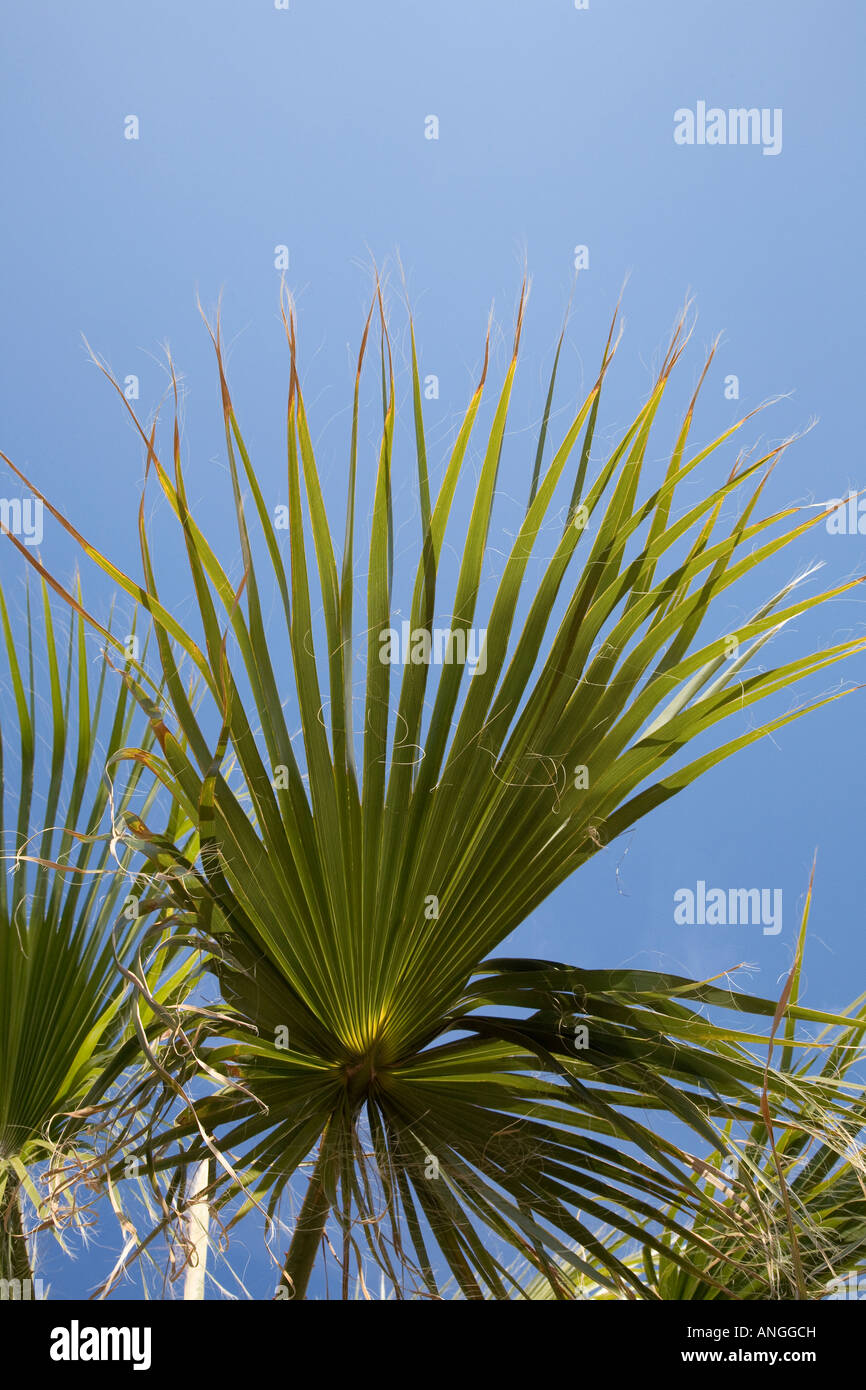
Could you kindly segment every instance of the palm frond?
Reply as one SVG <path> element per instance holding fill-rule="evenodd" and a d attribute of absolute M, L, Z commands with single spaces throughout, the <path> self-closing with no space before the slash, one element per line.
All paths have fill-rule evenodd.
<path fill-rule="evenodd" d="M 849 1113 L 847 1126 L 830 1124 L 828 1139 L 796 1122 L 780 1125 L 763 1114 L 737 1141 L 732 1120 L 724 1127 L 723 1144 L 708 1156 L 706 1167 L 698 1169 L 694 1179 L 716 1206 L 721 1205 L 742 1225 L 741 1236 L 722 1251 L 696 1247 L 694 1236 L 712 1245 L 716 1222 L 699 1214 L 692 1229 L 685 1208 L 671 1207 L 666 1216 L 685 1221 L 686 1234 L 657 1229 L 650 1240 L 648 1230 L 638 1244 L 620 1235 L 616 1250 L 647 1291 L 664 1300 L 810 1300 L 827 1298 L 866 1268 L 866 1176 L 857 1129 L 863 1118 L 866 1094 L 852 1073 L 862 1058 L 866 1013 L 866 996 L 860 996 L 840 1018 L 826 1024 L 800 1052 L 793 1047 L 798 1020 L 787 1008 L 780 1070 L 788 1079 L 792 1097 L 800 1085 L 825 1081 L 830 1089 L 847 1082 Z M 573 1298 L 620 1298 L 592 1276 L 576 1275 L 564 1266 L 558 1276 Z M 798 949 L 787 992 L 792 1004 L 797 1000 L 812 893 L 811 881 L 803 912 Z M 550 1280 L 537 1276 L 526 1286 L 530 1299 L 550 1299 L 556 1295 Z M 679 1258 L 688 1254 L 695 1269 L 687 1270 Z M 657 1213 L 645 1226 L 658 1227 Z"/>
<path fill-rule="evenodd" d="M 41 616 L 32 614 L 28 590 L 23 639 L 0 591 L 4 665 L 3 676 L 4 711 L 0 727 L 0 831 L 4 850 L 0 885 L 0 1206 L 3 1214 L 0 1253 L 3 1277 L 18 1277 L 28 1262 L 20 1203 L 29 1195 L 40 1220 L 60 1231 L 74 1213 L 76 1183 L 91 1181 L 104 1099 L 127 1069 L 141 1059 L 115 958 L 126 955 L 150 909 L 143 879 L 128 873 L 132 853 L 112 835 L 114 820 L 135 805 L 147 815 L 157 789 L 141 786 L 144 761 L 124 762 L 122 786 L 105 774 L 105 763 L 127 746 L 139 711 L 130 691 L 99 654 L 88 651 L 84 619 L 71 613 L 67 638 L 59 638 L 44 582 Z M 147 723 L 143 723 L 142 758 L 153 740 Z M 167 961 L 163 953 L 153 967 L 161 976 Z"/>
<path fill-rule="evenodd" d="M 211 1095 L 186 1107 L 149 1155 L 157 1167 L 207 1158 L 205 1136 L 216 1135 L 224 1163 L 211 1188 L 212 1203 L 277 1204 L 302 1163 L 315 1162 L 280 1288 L 301 1297 L 330 1213 L 342 1235 L 344 1268 L 371 1255 L 397 1290 L 440 1295 L 444 1268 L 466 1298 L 522 1296 L 509 1262 L 515 1249 L 564 1297 L 563 1267 L 640 1298 L 661 1295 L 617 1249 L 617 1239 L 643 1240 L 652 1258 L 721 1289 L 732 1269 L 758 1289 L 771 1285 L 749 1239 L 760 1233 L 758 1215 L 706 1193 L 692 1145 L 721 1154 L 731 1128 L 761 1124 L 764 1104 L 786 1142 L 847 1146 L 861 1123 L 838 1076 L 767 1067 L 755 1054 L 760 1020 L 773 1020 L 777 1005 L 718 986 L 639 971 L 590 972 L 562 963 L 490 956 L 563 880 L 624 830 L 722 760 L 826 702 L 827 696 L 719 738 L 715 727 L 863 649 L 864 637 L 751 672 L 752 658 L 788 621 L 852 589 L 851 583 L 801 598 L 794 580 L 772 594 L 733 635 L 702 632 L 720 597 L 824 520 L 791 507 L 758 519 L 757 504 L 783 444 L 750 463 L 717 464 L 749 416 L 690 454 L 694 393 L 661 477 L 647 464 L 657 416 L 689 335 L 680 321 L 647 401 L 598 467 L 592 458 L 600 399 L 617 347 L 615 318 L 595 381 L 543 469 L 554 385 L 551 381 L 527 507 L 489 604 L 482 655 L 468 678 L 465 656 L 485 592 L 484 570 L 526 304 L 521 297 L 511 357 L 492 408 L 448 616 L 449 644 L 436 680 L 430 658 L 450 513 L 488 383 L 489 352 L 432 499 L 414 332 L 410 365 L 421 523 L 409 627 L 422 659 L 408 661 L 398 682 L 383 654 L 394 614 L 393 473 L 397 396 L 385 311 L 378 292 L 364 332 L 354 396 L 346 535 L 341 558 L 332 538 L 300 381 L 294 309 L 283 305 L 290 360 L 287 416 L 288 558 L 245 445 L 225 376 L 219 328 L 214 333 L 242 575 L 233 581 L 191 514 L 176 423 L 171 469 L 158 456 L 155 430 L 138 425 L 149 468 L 179 526 L 198 609 L 195 635 L 161 598 L 141 506 L 142 581 L 130 577 L 42 499 L 86 553 L 153 621 L 166 702 L 153 702 L 143 666 L 129 678 L 159 745 L 146 764 L 175 806 L 168 831 L 127 814 L 125 840 L 196 918 L 229 1011 L 184 1059 L 185 1073 L 217 1078 Z M 363 728 L 353 729 L 354 546 L 361 376 L 372 316 L 379 309 L 383 419 L 371 500 Z M 561 485 L 570 497 L 553 552 L 529 595 L 524 582 L 541 532 L 554 519 Z M 743 1179 L 765 1192 L 779 1178 L 746 1149 Z M 206 700 L 194 709 L 184 681 L 190 668 Z M 720 1025 L 706 1009 L 734 1012 L 736 1025 Z M 676 755 L 700 738 L 702 751 L 685 763 Z M 820 1017 L 789 1002 L 786 1017 Z M 706 487 L 679 491 L 703 469 Z M 264 594 L 272 589 L 278 603 L 267 621 Z M 300 757 L 288 705 L 300 723 Z"/>

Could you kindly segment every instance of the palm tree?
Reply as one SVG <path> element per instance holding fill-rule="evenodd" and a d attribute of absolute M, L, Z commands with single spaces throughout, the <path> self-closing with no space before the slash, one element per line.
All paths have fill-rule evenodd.
<path fill-rule="evenodd" d="M 669 1252 L 689 1252 L 692 1237 L 665 1232 L 659 1244 L 619 1237 L 615 1248 L 651 1294 L 665 1301 L 751 1300 L 771 1297 L 776 1300 L 817 1300 L 850 1287 L 866 1266 L 866 1188 L 861 1144 L 847 1150 L 843 1140 L 810 1142 L 811 1136 L 794 1123 L 777 1132 L 770 1117 L 764 1112 L 736 1143 L 731 1123 L 725 1127 L 724 1145 L 709 1155 L 705 1183 L 707 1195 L 739 1218 L 749 1213 L 749 1229 L 723 1252 L 691 1248 L 691 1260 L 701 1274 L 688 1272 Z M 864 1091 L 852 1074 L 862 1057 L 863 1032 L 866 1027 L 866 996 L 861 996 L 846 1012 L 846 1023 L 824 1027 L 799 1053 L 793 1046 L 797 1024 L 786 1004 L 797 1002 L 813 885 L 809 882 L 794 965 L 774 1020 L 773 1035 L 785 1016 L 780 1065 L 781 1073 L 833 1087 L 847 1080 L 855 1114 L 863 1112 Z M 623 1296 L 592 1278 L 563 1267 L 560 1275 L 574 1298 L 606 1300 Z M 550 1281 L 538 1275 L 528 1283 L 528 1297 L 546 1300 L 555 1296 Z M 762 1276 L 757 1277 L 747 1249 L 757 1236 L 760 1244 Z M 699 1217 L 697 1234 L 712 1242 L 714 1221 Z M 742 1171 L 746 1182 L 735 1181 Z"/>
<path fill-rule="evenodd" d="M 43 498 L 54 516 L 152 620 L 166 701 L 142 695 L 159 749 L 147 761 L 175 810 L 168 828 L 127 814 L 124 838 L 197 925 L 227 1008 L 218 1024 L 202 1018 L 188 1048 L 161 1051 L 158 1066 L 180 1108 L 145 1150 L 156 1169 L 218 1158 L 208 1193 L 214 1211 L 234 1202 L 234 1220 L 258 1205 L 271 1217 L 302 1164 L 310 1169 L 276 1295 L 303 1299 L 326 1231 L 342 1242 L 342 1293 L 372 1257 L 399 1295 L 439 1296 L 450 1279 L 466 1299 L 523 1297 L 515 1251 L 558 1297 L 573 1296 L 563 1270 L 636 1297 L 659 1296 L 616 1243 L 635 1239 L 690 1277 L 720 1286 L 733 1268 L 772 1296 L 755 1211 L 714 1200 L 699 1177 L 717 1175 L 695 1151 L 726 1152 L 725 1132 L 764 1122 L 843 1152 L 861 1121 L 843 1086 L 767 1065 L 755 1055 L 760 1019 L 772 1020 L 777 1005 L 712 982 L 492 954 L 558 885 L 629 826 L 722 760 L 807 711 L 789 710 L 676 764 L 670 760 L 725 719 L 862 649 L 862 637 L 750 675 L 752 658 L 785 623 L 851 586 L 801 598 L 796 580 L 770 596 L 733 635 L 698 637 L 715 599 L 824 519 L 789 510 L 755 519 L 762 488 L 784 445 L 729 468 L 675 509 L 680 484 L 717 457 L 746 421 L 691 453 L 692 397 L 663 476 L 638 498 L 653 423 L 689 335 L 679 322 L 648 400 L 598 468 L 591 457 L 602 389 L 617 347 L 615 315 L 596 380 L 546 464 L 559 351 L 554 363 L 526 510 L 490 604 L 484 647 L 469 680 L 461 656 L 470 650 L 524 315 L 521 296 L 512 356 L 495 404 L 465 535 L 438 681 L 430 673 L 446 526 L 488 378 L 489 347 L 435 500 L 431 497 L 419 370 L 411 322 L 411 374 L 421 528 L 409 632 L 418 653 L 392 685 L 394 372 L 382 298 L 377 292 L 364 329 L 354 390 L 345 537 L 340 557 L 328 522 L 300 380 L 293 309 L 283 302 L 290 358 L 287 422 L 289 557 L 242 437 L 224 372 L 219 326 L 213 331 L 243 575 L 233 582 L 191 513 L 175 420 L 172 469 L 158 457 L 155 426 L 138 426 L 152 472 L 179 525 L 196 599 L 200 635 L 173 616 L 159 590 L 142 503 L 142 584 L 93 547 Z M 383 417 L 372 507 L 366 598 L 366 666 L 362 729 L 356 731 L 353 676 L 355 507 L 359 465 L 359 392 L 373 314 L 379 308 Z M 517 623 L 526 571 L 542 526 L 556 526 L 554 550 Z M 744 1148 L 734 1191 L 777 1183 Z M 293 680 L 301 735 L 297 750 L 285 690 Z M 211 1093 L 192 1101 L 186 1081 L 209 1076 Z M 788 1017 L 820 1017 L 789 1003 Z M 561 485 L 570 499 L 554 521 Z"/>
<path fill-rule="evenodd" d="M 150 909 L 141 878 L 132 881 L 127 871 L 131 853 L 112 839 L 110 817 L 136 804 L 144 811 L 154 797 L 139 786 L 152 736 L 146 724 L 138 761 L 122 764 L 126 783 L 118 789 L 104 769 L 126 746 L 138 710 L 124 682 L 112 698 L 109 667 L 101 658 L 97 680 L 91 677 L 83 617 L 73 614 L 65 647 L 56 636 L 46 584 L 42 584 L 42 633 L 37 639 L 28 592 L 25 640 L 19 643 L 4 595 L 0 592 L 6 705 L 0 737 L 0 830 L 6 862 L 0 873 L 0 1279 L 26 1281 L 32 1277 L 22 1206 L 29 1196 L 40 1223 L 59 1234 L 77 1215 L 77 1192 L 94 1187 L 100 1143 L 109 1136 L 110 1097 L 141 1056 L 116 959 L 124 960 Z M 163 1026 L 146 1007 L 138 1012 L 144 1036 Z M 165 971 L 166 952 L 150 964 L 157 975 Z"/>

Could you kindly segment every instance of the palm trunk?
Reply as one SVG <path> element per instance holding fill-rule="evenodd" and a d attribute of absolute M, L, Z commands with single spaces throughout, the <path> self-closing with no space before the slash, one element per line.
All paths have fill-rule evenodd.
<path fill-rule="evenodd" d="M 187 1232 L 192 1248 L 185 1275 L 184 1300 L 204 1300 L 209 1227 L 209 1205 L 207 1197 L 200 1196 L 209 1187 L 210 1160 L 205 1159 L 195 1168 L 189 1190 L 190 1205 L 189 1210 Z"/>
<path fill-rule="evenodd" d="M 21 1188 L 13 1188 L 0 1216 L 0 1278 L 7 1280 L 19 1280 L 24 1285 L 25 1281 L 32 1281 L 32 1273 L 23 1226 L 20 1200 Z"/>
<path fill-rule="evenodd" d="M 324 1170 L 325 1136 L 323 1136 L 315 1166 L 300 1210 L 278 1290 L 277 1297 L 290 1299 L 295 1301 L 304 1299 L 330 1209 L 330 1202 L 325 1189 Z"/>

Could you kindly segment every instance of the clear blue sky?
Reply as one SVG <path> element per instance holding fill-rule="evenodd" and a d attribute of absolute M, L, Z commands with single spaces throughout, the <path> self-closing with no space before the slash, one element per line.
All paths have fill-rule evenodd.
<path fill-rule="evenodd" d="M 0 93 L 5 197 L 0 278 L 4 323 L 1 445 L 96 543 L 133 567 L 142 455 L 119 405 L 86 357 L 81 333 L 121 377 L 137 374 L 146 416 L 167 387 L 161 349 L 167 340 L 184 379 L 189 492 L 212 538 L 234 547 L 211 351 L 194 299 L 213 307 L 221 290 L 235 401 L 258 467 L 273 478 L 273 502 L 285 500 L 281 454 L 286 375 L 273 248 L 289 246 L 288 280 L 298 299 L 306 393 L 330 503 L 342 505 L 352 368 L 370 288 L 370 257 L 390 268 L 398 320 L 398 251 L 416 313 L 422 370 L 439 375 L 441 396 L 429 413 L 434 472 L 476 375 L 490 302 L 507 337 L 525 259 L 533 278 L 525 361 L 502 472 L 500 526 L 507 531 L 526 493 L 549 360 L 571 285 L 574 245 L 589 246 L 590 267 L 580 275 L 563 371 L 569 401 L 598 362 L 603 332 L 626 274 L 626 333 L 603 425 L 613 431 L 642 400 L 674 315 L 690 290 L 700 311 L 694 346 L 677 391 L 684 402 L 710 340 L 724 334 L 695 437 L 707 441 L 741 411 L 783 394 L 748 438 L 777 441 L 817 418 L 818 426 L 787 455 L 768 489 L 767 506 L 829 498 L 866 485 L 862 443 L 862 80 L 864 9 L 848 0 L 592 0 L 586 12 L 566 0 L 437 0 L 437 4 L 295 0 L 285 13 L 268 0 L 90 1 L 86 6 L 20 4 L 6 7 Z M 815 849 L 820 854 L 805 989 L 814 1006 L 842 1007 L 864 984 L 864 696 L 858 693 L 750 750 L 659 811 L 559 890 L 516 934 L 516 949 L 597 967 L 632 962 L 704 976 L 749 960 L 753 989 L 776 994 L 791 960 L 796 918 Z M 710 885 L 782 888 L 784 929 L 774 937 L 753 928 L 686 928 L 673 923 L 673 893 L 702 879 Z M 753 147 L 675 145 L 674 111 L 697 105 L 782 109 L 783 150 L 774 158 Z M 816 532 L 772 577 L 823 559 L 828 583 L 863 569 L 866 538 Z M 785 638 L 778 655 L 839 639 L 863 626 L 863 599 L 841 601 Z M 97 1250 L 72 1266 L 50 1261 L 55 1295 L 77 1293 L 107 1267 Z M 71 574 L 74 553 L 49 526 L 41 549 L 49 566 Z M 0 547 L 0 578 L 14 596 L 21 569 L 9 546 Z M 254 1290 L 271 1278 L 255 1255 L 246 1274 Z M 740 402 L 724 400 L 725 375 L 739 376 Z M 105 586 L 85 574 L 94 607 L 106 600 Z M 181 613 L 190 589 L 178 565 L 176 599 Z M 424 139 L 426 116 L 439 117 L 439 140 Z M 140 139 L 124 139 L 126 116 L 138 116 Z M 816 696 L 840 679 L 837 670 L 805 692 Z M 403 450 L 407 499 L 412 457 Z"/>

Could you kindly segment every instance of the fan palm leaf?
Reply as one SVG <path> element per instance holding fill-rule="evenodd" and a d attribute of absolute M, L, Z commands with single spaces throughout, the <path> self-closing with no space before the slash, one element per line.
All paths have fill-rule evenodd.
<path fill-rule="evenodd" d="M 127 951 L 149 909 L 142 880 L 126 873 L 131 853 L 111 837 L 111 819 L 133 805 L 145 811 L 154 794 L 140 787 L 143 762 L 126 763 L 125 785 L 116 788 L 104 774 L 105 761 L 127 745 L 138 710 L 129 690 L 102 659 L 94 680 L 83 618 L 72 613 L 67 640 L 59 638 L 43 583 L 41 624 L 26 600 L 26 636 L 22 639 L 0 590 L 0 619 L 3 631 L 3 716 L 0 725 L 0 825 L 5 860 L 0 885 L 0 1278 L 28 1278 L 29 1263 L 21 1203 L 29 1195 L 40 1219 L 60 1231 L 74 1213 L 74 1184 L 93 1180 L 93 1152 L 105 1099 L 128 1068 L 141 1059 L 115 958 Z M 148 749 L 153 736 L 145 723 L 142 749 Z M 160 974 L 167 963 L 163 954 L 154 968 Z"/>
<path fill-rule="evenodd" d="M 763 1114 L 735 1143 L 732 1124 L 725 1126 L 724 1145 L 708 1156 L 707 1194 L 739 1218 L 749 1215 L 749 1231 L 723 1252 L 691 1248 L 691 1237 L 664 1232 L 658 1242 L 636 1244 L 620 1236 L 616 1250 L 649 1291 L 665 1301 L 826 1298 L 866 1267 L 866 1192 L 862 1148 L 813 1138 L 795 1126 L 776 1128 Z M 845 1013 L 847 1021 L 822 1028 L 801 1053 L 792 1047 L 797 1021 L 789 1012 L 785 1021 L 780 1069 L 794 1081 L 811 1076 L 834 1084 L 850 1076 L 852 1109 L 862 1116 L 864 1095 L 852 1076 L 862 1058 L 862 1042 L 866 1021 L 866 1003 L 861 995 Z M 607 1299 L 622 1296 L 593 1278 L 562 1268 L 561 1278 L 573 1297 Z M 798 950 L 786 996 L 796 1004 L 812 895 L 811 882 L 804 907 Z M 537 1276 L 528 1284 L 528 1297 L 550 1300 L 554 1295 L 550 1280 Z M 714 1222 L 700 1215 L 696 1233 L 712 1242 Z M 690 1250 L 693 1272 L 669 1255 L 673 1246 L 680 1254 Z M 749 1246 L 757 1239 L 760 1261 L 749 1259 Z M 748 1176 L 754 1169 L 762 1176 L 758 1183 Z M 744 1185 L 736 1180 L 742 1170 L 748 1178 Z M 706 1181 L 696 1173 L 696 1184 Z"/>
<path fill-rule="evenodd" d="M 605 1225 L 701 1279 L 716 1256 L 769 1286 L 753 1244 L 758 1218 L 714 1200 L 694 1178 L 728 1127 L 758 1124 L 764 1097 L 778 1129 L 841 1144 L 860 1126 L 842 1085 L 764 1066 L 757 1031 L 777 1006 L 723 986 L 637 970 L 589 971 L 564 963 L 490 956 L 545 898 L 603 846 L 709 769 L 827 699 L 709 743 L 690 762 L 669 764 L 695 738 L 863 648 L 862 637 L 750 674 L 751 659 L 786 622 L 852 587 L 801 597 L 795 580 L 772 594 L 731 638 L 700 635 L 718 598 L 824 519 L 792 508 L 757 519 L 764 482 L 785 446 L 729 468 L 679 508 L 679 487 L 703 465 L 709 470 L 746 421 L 690 453 L 689 439 L 699 386 L 680 425 L 667 468 L 639 495 L 653 425 L 688 337 L 679 323 L 647 401 L 597 468 L 592 455 L 601 393 L 616 350 L 614 319 L 596 380 L 543 469 L 556 370 L 552 374 L 528 505 L 491 600 L 483 656 L 467 682 L 464 652 L 476 619 L 525 310 L 521 299 L 511 359 L 492 409 L 448 617 L 452 656 L 433 680 L 429 659 L 408 662 L 398 683 L 382 650 L 393 619 L 395 381 L 381 294 L 364 329 L 354 392 L 346 528 L 341 560 L 329 524 L 300 380 L 293 309 L 283 307 L 291 360 L 287 416 L 289 557 L 240 431 L 225 374 L 218 326 L 214 333 L 242 573 L 234 583 L 191 513 L 175 419 L 172 467 L 159 458 L 155 428 L 139 428 L 149 468 L 179 525 L 197 603 L 198 632 L 174 617 L 159 590 L 143 505 L 140 512 L 141 583 L 86 541 L 44 497 L 52 514 L 153 622 L 166 700 L 154 703 L 144 666 L 129 670 L 129 686 L 149 712 L 158 750 L 147 761 L 176 809 L 169 831 L 128 813 L 123 841 L 166 876 L 179 907 L 194 913 L 235 1026 L 224 1018 L 182 1073 L 222 1078 L 209 1096 L 184 1105 L 156 1158 L 157 1165 L 206 1159 L 206 1136 L 216 1135 L 223 1160 L 210 1189 L 213 1202 L 276 1205 L 302 1164 L 312 1165 L 278 1292 L 302 1298 L 330 1216 L 342 1235 L 344 1297 L 351 1263 L 373 1257 L 397 1290 L 440 1295 L 444 1269 L 466 1298 L 522 1296 L 509 1259 L 517 1249 L 560 1297 L 569 1297 L 562 1267 L 643 1298 L 659 1295 L 599 1232 Z M 421 531 L 409 626 L 425 652 L 434 637 L 446 528 L 489 376 L 489 348 L 434 501 L 431 494 L 417 353 L 411 331 L 411 374 Z M 354 728 L 354 546 L 362 369 L 375 309 L 381 326 L 382 427 L 372 491 L 362 728 Z M 552 554 L 528 599 L 523 584 L 540 533 L 554 516 L 560 484 L 569 496 Z M 301 752 L 287 712 L 285 656 L 296 696 Z M 757 1186 L 777 1181 L 746 1154 L 743 1173 Z M 276 597 L 276 616 L 266 619 L 261 573 Z M 186 675 L 191 672 L 207 699 L 194 709 Z M 789 1003 L 790 1016 L 832 1019 Z"/>

